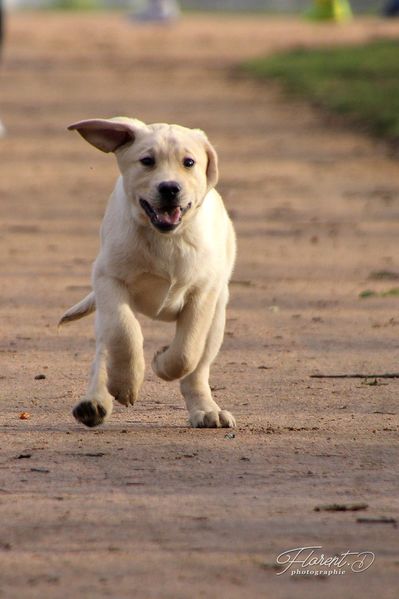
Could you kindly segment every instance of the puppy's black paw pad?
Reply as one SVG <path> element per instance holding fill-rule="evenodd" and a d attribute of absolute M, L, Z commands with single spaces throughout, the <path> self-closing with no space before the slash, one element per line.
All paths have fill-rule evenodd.
<path fill-rule="evenodd" d="M 73 410 L 73 415 L 76 420 L 84 424 L 89 427 L 94 427 L 102 424 L 106 416 L 106 411 L 104 407 L 97 402 L 89 401 L 81 401 Z"/>

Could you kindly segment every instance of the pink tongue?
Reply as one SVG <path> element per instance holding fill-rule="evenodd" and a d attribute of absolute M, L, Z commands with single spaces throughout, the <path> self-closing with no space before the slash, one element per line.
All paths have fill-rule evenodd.
<path fill-rule="evenodd" d="M 178 223 L 180 219 L 181 214 L 181 210 L 180 207 L 175 207 L 172 212 L 168 213 L 169 212 L 159 213 L 157 215 L 160 222 L 169 224 L 174 225 Z"/>

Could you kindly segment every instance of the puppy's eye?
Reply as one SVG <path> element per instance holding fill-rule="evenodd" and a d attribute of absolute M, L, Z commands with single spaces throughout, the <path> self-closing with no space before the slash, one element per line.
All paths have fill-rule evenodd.
<path fill-rule="evenodd" d="M 185 158 L 183 161 L 183 163 L 184 167 L 188 168 L 192 168 L 195 164 L 195 161 L 191 158 Z"/>
<path fill-rule="evenodd" d="M 150 156 L 148 156 L 141 158 L 140 161 L 141 164 L 147 167 L 153 167 L 155 164 L 155 160 L 154 158 Z"/>

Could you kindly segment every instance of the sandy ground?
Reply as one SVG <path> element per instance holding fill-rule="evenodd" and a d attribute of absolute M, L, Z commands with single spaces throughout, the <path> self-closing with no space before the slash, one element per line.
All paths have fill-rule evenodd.
<path fill-rule="evenodd" d="M 398 531 L 392 523 L 358 523 L 358 517 L 398 518 L 398 463 L 397 380 L 320 379 L 309 378 L 313 374 L 399 372 L 398 297 L 358 298 L 368 287 L 381 293 L 399 285 L 398 281 L 369 279 L 374 271 L 398 272 L 399 167 L 385 146 L 326 118 L 301 103 L 288 102 L 275 87 L 238 78 L 234 67 L 241 59 L 293 44 L 355 42 L 381 35 L 399 35 L 399 24 L 368 20 L 337 28 L 279 19 L 188 17 L 175 27 L 137 26 L 116 15 L 25 14 L 11 15 L 1 85 L 1 115 L 10 133 L 0 144 L 1 373 L 0 596 L 5 599 L 48 598 L 240 598 L 397 597 L 399 578 Z M 222 191 L 238 232 L 239 257 L 232 285 L 225 344 L 211 372 L 216 398 L 238 418 L 234 438 L 224 430 L 192 430 L 187 427 L 186 413 L 176 385 L 156 380 L 149 367 L 141 400 L 133 410 L 117 406 L 111 420 L 99 430 L 88 430 L 74 421 L 70 410 L 84 392 L 94 347 L 92 317 L 56 333 L 58 316 L 89 289 L 90 268 L 97 251 L 99 223 L 117 170 L 112 157 L 97 152 L 64 127 L 80 118 L 126 114 L 151 122 L 164 120 L 204 128 L 220 152 Z M 373 551 L 376 560 L 366 572 L 323 577 L 277 574 L 276 559 L 281 552 L 303 546 L 321 546 L 326 557 L 348 551 Z M 147 359 L 172 336 L 172 327 L 143 320 Z M 315 512 L 318 504 L 368 503 L 365 512 Z M 28 420 L 18 419 L 22 410 L 31 414 Z"/>

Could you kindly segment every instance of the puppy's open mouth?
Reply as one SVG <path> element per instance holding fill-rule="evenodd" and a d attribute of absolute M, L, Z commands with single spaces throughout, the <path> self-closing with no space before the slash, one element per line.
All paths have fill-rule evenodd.
<path fill-rule="evenodd" d="M 171 207 L 167 209 L 157 209 L 144 199 L 140 198 L 140 204 L 144 211 L 145 211 L 151 222 L 156 228 L 162 232 L 166 232 L 171 231 L 178 227 L 184 214 L 191 208 L 191 201 L 187 206 L 183 208 L 179 206 Z"/>

